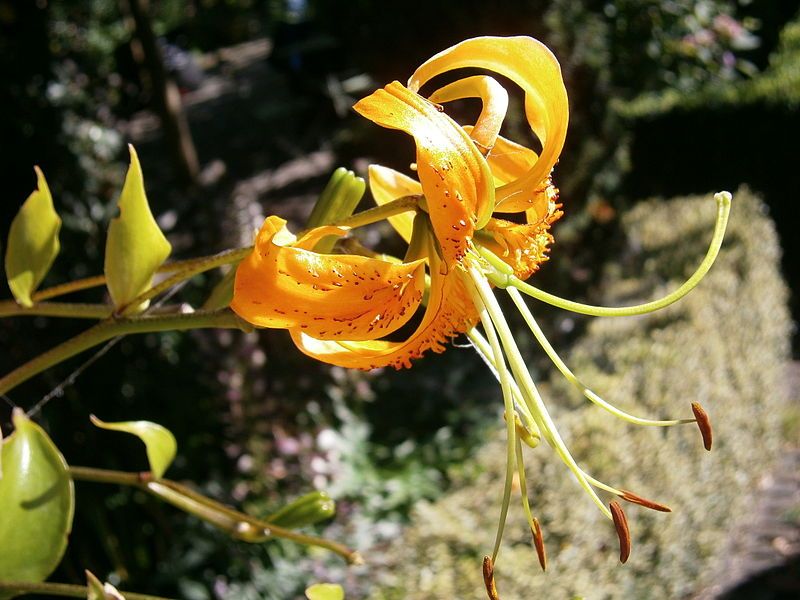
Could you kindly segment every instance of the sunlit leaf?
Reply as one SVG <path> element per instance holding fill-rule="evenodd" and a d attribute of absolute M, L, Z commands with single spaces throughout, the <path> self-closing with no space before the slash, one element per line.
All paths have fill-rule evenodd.
<path fill-rule="evenodd" d="M 66 548 L 74 511 L 74 488 L 65 460 L 44 430 L 27 418 L 20 409 L 15 409 L 13 415 L 14 432 L 3 442 L 1 451 L 4 473 L 0 486 L 0 580 L 40 582 L 47 578 L 60 562 Z"/>
<path fill-rule="evenodd" d="M 142 172 L 138 157 L 133 146 L 129 146 L 131 157 L 130 165 L 118 203 L 120 215 L 110 222 L 106 246 L 104 270 L 110 295 L 116 307 L 124 306 L 151 286 L 153 275 L 170 254 L 171 247 L 158 226 L 150 210 L 145 192 Z"/>
<path fill-rule="evenodd" d="M 87 590 L 88 588 L 87 600 L 125 600 L 124 596 L 113 586 L 108 583 L 103 584 L 96 576 L 87 570 L 85 572 L 87 580 Z"/>
<path fill-rule="evenodd" d="M 147 421 L 105 422 L 92 415 L 90 415 L 91 422 L 96 426 L 104 429 L 124 432 L 137 436 L 145 444 L 147 456 L 151 471 L 156 479 L 160 478 L 174 459 L 178 447 L 174 436 L 169 430 L 159 424 Z"/>
<path fill-rule="evenodd" d="M 305 594 L 308 600 L 344 600 L 345 597 L 343 588 L 339 584 L 323 583 L 319 583 L 311 586 L 305 590 Z"/>
<path fill-rule="evenodd" d="M 9 286 L 13 295 L 19 304 L 29 307 L 33 304 L 31 297 L 49 270 L 60 249 L 59 236 L 61 221 L 54 208 L 49 188 L 41 170 L 35 166 L 37 178 L 37 189 L 33 191 L 22 206 L 11 224 L 5 258 L 5 268 Z"/>

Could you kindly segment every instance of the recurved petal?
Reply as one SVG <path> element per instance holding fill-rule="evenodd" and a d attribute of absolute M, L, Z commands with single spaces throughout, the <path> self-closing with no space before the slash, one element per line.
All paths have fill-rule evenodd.
<path fill-rule="evenodd" d="M 343 234 L 342 227 L 323 227 L 313 230 L 298 240 L 294 246 L 282 245 L 280 237 L 288 238 L 279 218 L 273 217 L 266 221 L 258 236 L 254 250 L 240 265 L 237 270 L 231 307 L 242 318 L 259 327 L 298 329 L 324 340 L 361 340 L 374 339 L 391 333 L 407 322 L 421 302 L 424 289 L 424 261 L 396 264 L 363 256 L 318 254 L 301 246 L 312 246 L 321 236 Z"/>
<path fill-rule="evenodd" d="M 446 276 L 440 274 L 438 260 L 435 255 L 431 257 L 432 278 L 429 298 L 422 322 L 412 335 L 402 342 L 380 340 L 366 341 L 330 341 L 318 339 L 297 328 L 290 331 L 293 341 L 302 352 L 318 360 L 347 368 L 369 369 L 390 366 L 398 369 L 410 366 L 411 360 L 420 357 L 427 351 L 442 352 L 447 342 L 456 335 L 467 331 L 477 323 L 478 317 L 461 277 L 452 272 Z"/>
<path fill-rule="evenodd" d="M 382 205 L 405 196 L 422 194 L 422 187 L 419 182 L 391 168 L 373 164 L 369 166 L 369 186 L 377 205 Z M 414 217 L 413 213 L 408 212 L 393 216 L 388 219 L 391 225 L 406 242 L 410 243 Z"/>
<path fill-rule="evenodd" d="M 358 102 L 354 107 L 356 111 L 381 126 L 401 130 L 413 136 L 416 142 L 418 175 L 426 198 L 432 225 L 448 265 L 460 261 L 467 249 L 467 243 L 477 225 L 482 226 L 494 209 L 494 186 L 488 166 L 483 157 L 464 130 L 431 103 L 398 83 L 394 82 Z"/>
<path fill-rule="evenodd" d="M 480 98 L 482 102 L 482 109 L 474 127 L 468 133 L 485 156 L 493 148 L 507 111 L 508 103 L 508 95 L 506 91 L 493 77 L 484 76 L 472 76 L 457 80 L 435 91 L 430 97 L 431 102 L 442 103 L 465 98 Z"/>
<path fill-rule="evenodd" d="M 568 123 L 568 102 L 559 64 L 549 49 L 532 37 L 481 37 L 469 39 L 439 53 L 418 68 L 409 80 L 409 88 L 415 91 L 435 76 L 454 69 L 470 67 L 487 69 L 508 77 L 524 89 L 526 115 L 532 129 L 539 139 L 543 147 L 540 157 L 523 176 L 507 184 L 498 190 L 496 199 L 498 203 L 510 196 L 528 193 L 549 175 L 563 147 Z"/>

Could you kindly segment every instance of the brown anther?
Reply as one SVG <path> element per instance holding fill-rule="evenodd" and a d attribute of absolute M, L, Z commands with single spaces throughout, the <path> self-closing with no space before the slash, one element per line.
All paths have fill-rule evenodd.
<path fill-rule="evenodd" d="M 671 508 L 663 504 L 658 503 L 638 495 L 626 490 L 620 490 L 622 498 L 627 501 L 654 510 L 662 512 L 672 512 Z"/>
<path fill-rule="evenodd" d="M 614 524 L 618 535 L 620 547 L 620 562 L 624 564 L 629 558 L 631 550 L 631 540 L 630 533 L 626 517 L 624 512 L 620 505 L 615 501 L 611 501 L 610 508 Z"/>
<path fill-rule="evenodd" d="M 483 576 L 488 598 L 491 600 L 499 600 L 499 596 L 496 589 L 494 574 L 494 569 L 492 560 L 489 556 L 485 556 L 483 560 Z"/>
<path fill-rule="evenodd" d="M 713 436 L 711 424 L 708 415 L 699 403 L 692 403 L 692 409 L 697 424 L 702 436 L 704 448 L 708 451 L 710 451 L 712 447 Z"/>
<path fill-rule="evenodd" d="M 546 550 L 544 544 L 542 531 L 538 519 L 534 517 L 533 520 L 533 526 L 531 530 L 534 546 L 536 550 L 539 562 L 542 569 L 544 572 L 546 570 L 547 562 Z"/>

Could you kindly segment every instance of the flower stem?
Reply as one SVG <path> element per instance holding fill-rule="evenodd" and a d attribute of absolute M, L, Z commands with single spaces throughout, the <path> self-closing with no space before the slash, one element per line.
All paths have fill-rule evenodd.
<path fill-rule="evenodd" d="M 334 221 L 330 225 L 334 226 L 355 228 L 378 222 L 386 219 L 391 216 L 418 209 L 419 205 L 419 196 L 412 195 L 410 196 L 404 196 L 382 205 L 374 207 L 345 218 Z"/>
<path fill-rule="evenodd" d="M 247 326 L 231 310 L 224 309 L 216 311 L 198 311 L 187 314 L 165 315 L 146 315 L 124 318 L 110 318 L 95 325 L 89 329 L 43 353 L 0 378 L 0 394 L 6 393 L 13 388 L 41 372 L 82 352 L 118 336 L 137 333 L 145 333 L 161 331 L 213 328 L 243 329 Z"/>
<path fill-rule="evenodd" d="M 90 589 L 85 586 L 45 582 L 40 583 L 24 582 L 0 581 L 0 591 L 4 598 L 6 593 L 11 594 L 12 597 L 33 594 L 39 594 L 62 597 L 87 598 Z M 120 592 L 128 600 L 170 600 L 170 599 L 159 596 L 128 592 Z"/>
<path fill-rule="evenodd" d="M 274 538 L 288 539 L 304 545 L 311 545 L 327 549 L 341 556 L 351 564 L 363 564 L 363 559 L 359 553 L 337 542 L 300 533 L 257 519 L 205 496 L 177 482 L 165 479 L 154 480 L 150 473 L 132 473 L 78 466 L 69 468 L 71 476 L 77 480 L 105 483 L 136 487 L 181 510 L 197 517 L 224 531 L 233 537 L 251 543 L 258 543 Z"/>

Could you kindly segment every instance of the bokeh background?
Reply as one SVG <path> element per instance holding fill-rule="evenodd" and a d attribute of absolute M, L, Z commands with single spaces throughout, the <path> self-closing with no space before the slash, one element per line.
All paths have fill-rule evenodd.
<path fill-rule="evenodd" d="M 351 103 L 392 79 L 403 81 L 425 58 L 465 38 L 480 35 L 534 35 L 558 55 L 570 96 L 571 126 L 556 176 L 566 216 L 555 225 L 552 258 L 536 276 L 539 287 L 583 301 L 629 303 L 648 299 L 679 283 L 702 258 L 713 224 L 712 191 L 737 190 L 731 228 L 719 265 L 691 297 L 663 314 L 627 322 L 595 320 L 535 306 L 554 344 L 586 380 L 619 405 L 666 416 L 703 401 L 719 429 L 717 451 L 705 456 L 694 432 L 639 432 L 581 404 L 530 343 L 527 356 L 577 454 L 599 475 L 674 506 L 668 517 L 631 510 L 635 554 L 626 567 L 615 565 L 615 536 L 547 448 L 536 450 L 530 462 L 533 501 L 540 511 L 553 566 L 541 575 L 522 522 L 512 521 L 497 573 L 502 598 L 795 598 L 800 596 L 800 429 L 796 321 L 800 312 L 800 240 L 797 201 L 800 184 L 800 2 L 764 0 L 580 0 L 372 2 L 185 0 L 0 0 L 0 154 L 2 235 L 35 182 L 32 165 L 43 167 L 63 222 L 62 251 L 45 284 L 101 273 L 105 234 L 127 166 L 126 143 L 136 144 L 152 206 L 179 259 L 248 244 L 265 214 L 279 214 L 300 228 L 331 172 L 341 165 L 363 174 L 373 161 L 405 170 L 414 155 L 411 140 L 373 126 L 350 111 Z M 280 542 L 246 546 L 132 490 L 79 483 L 73 542 L 53 580 L 81 583 L 85 567 L 122 588 L 196 600 L 300 597 L 309 582 L 337 581 L 355 598 L 481 598 L 480 558 L 490 547 L 500 501 L 503 454 L 500 392 L 473 352 L 461 347 L 419 360 L 411 371 L 351 372 L 311 362 L 294 350 L 284 331 L 222 332 L 147 335 L 125 339 L 42 410 L 39 417 L 71 464 L 134 470 L 146 468 L 140 446 L 90 427 L 89 412 L 108 420 L 147 419 L 163 423 L 179 438 L 179 456 L 169 475 L 255 514 L 267 514 L 310 489 L 325 489 L 338 501 L 336 518 L 311 530 L 357 547 L 368 566 L 348 569 L 337 557 Z M 87 326 L 39 317 L 0 321 L 0 368 L 9 370 Z M 28 409 L 81 363 L 78 358 L 12 391 L 10 401 Z M 530 144 L 518 94 L 513 95 L 504 135 Z M 218 275 L 194 279 L 179 298 L 199 306 Z M 369 228 L 364 241 L 391 252 L 398 244 L 387 228 Z M 466 123 L 477 115 L 478 105 L 463 101 L 451 113 Z M 7 432 L 11 405 L 0 404 L 0 423 Z"/>

